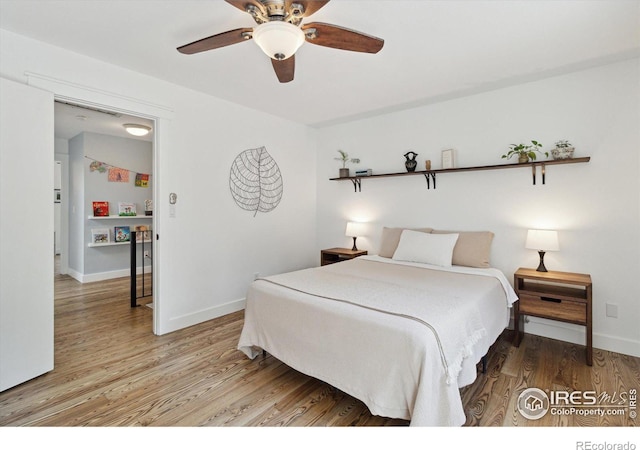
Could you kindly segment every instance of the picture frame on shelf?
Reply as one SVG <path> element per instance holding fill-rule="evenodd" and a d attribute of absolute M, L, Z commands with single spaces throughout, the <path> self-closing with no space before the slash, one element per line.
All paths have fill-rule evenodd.
<path fill-rule="evenodd" d="M 107 228 L 91 228 L 92 244 L 103 244 L 110 243 L 110 230 Z"/>
<path fill-rule="evenodd" d="M 145 216 L 152 216 L 153 212 L 153 200 L 149 199 L 148 199 L 144 201 L 145 207 Z"/>
<path fill-rule="evenodd" d="M 123 202 L 119 202 L 118 205 L 118 215 L 121 216 L 136 216 L 137 214 L 136 209 L 136 205 L 135 203 Z"/>
<path fill-rule="evenodd" d="M 455 167 L 455 154 L 454 149 L 444 149 L 446 150 L 442 150 L 442 168 L 445 169 L 450 169 Z"/>
<path fill-rule="evenodd" d="M 93 215 L 96 217 L 108 217 L 109 215 L 109 202 L 105 201 L 93 201 L 92 204 L 93 211 Z"/>
<path fill-rule="evenodd" d="M 130 227 L 128 226 L 117 226 L 115 227 L 114 228 L 114 241 L 117 242 L 130 242 Z"/>

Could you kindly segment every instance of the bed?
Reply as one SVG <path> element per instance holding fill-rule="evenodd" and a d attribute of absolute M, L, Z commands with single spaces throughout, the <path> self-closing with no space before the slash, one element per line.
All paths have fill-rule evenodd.
<path fill-rule="evenodd" d="M 435 236 L 439 231 L 393 229 L 399 239 L 391 244 L 383 238 L 380 253 L 334 264 L 271 276 L 254 281 L 248 290 L 244 325 L 237 348 L 253 359 L 264 350 L 296 370 L 326 382 L 364 402 L 374 415 L 410 420 L 411 426 L 461 426 L 466 422 L 459 389 L 473 382 L 477 374 L 476 365 L 508 324 L 510 307 L 517 298 L 503 273 L 493 267 L 476 267 L 454 264 L 453 250 L 466 242 L 461 233 L 440 232 L 442 237 L 428 238 L 439 242 L 424 244 L 424 235 Z M 430 254 L 438 253 L 436 260 L 431 257 L 424 258 L 425 251 Z"/>

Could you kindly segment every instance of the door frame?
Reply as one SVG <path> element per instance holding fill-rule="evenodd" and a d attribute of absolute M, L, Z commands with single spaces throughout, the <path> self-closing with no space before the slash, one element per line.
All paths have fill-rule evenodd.
<path fill-rule="evenodd" d="M 161 298 L 159 261 L 161 260 L 162 251 L 160 242 L 157 238 L 160 234 L 161 228 L 159 217 L 161 213 L 161 202 L 159 202 L 160 180 L 159 171 L 161 155 L 161 150 L 165 141 L 161 131 L 173 118 L 173 110 L 165 106 L 103 90 L 49 77 L 45 75 L 30 72 L 26 72 L 27 84 L 53 93 L 54 99 L 74 103 L 80 105 L 108 110 L 147 119 L 154 122 L 154 133 L 152 155 L 152 163 L 154 180 L 153 184 L 154 212 L 152 222 L 152 228 L 156 238 L 154 242 L 154 256 L 152 262 L 153 304 L 153 333 L 157 335 L 162 328 L 161 320 L 162 304 Z M 50 217 L 51 223 L 54 217 Z"/>

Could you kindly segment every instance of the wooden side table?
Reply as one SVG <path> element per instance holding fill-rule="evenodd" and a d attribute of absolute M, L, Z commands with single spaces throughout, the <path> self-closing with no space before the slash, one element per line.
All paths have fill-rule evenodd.
<path fill-rule="evenodd" d="M 321 264 L 322 266 L 339 262 L 352 259 L 363 255 L 367 255 L 368 252 L 365 250 L 353 250 L 345 248 L 332 248 L 328 249 L 321 250 Z"/>
<path fill-rule="evenodd" d="M 544 272 L 539 272 L 534 269 L 520 268 L 514 273 L 514 289 L 519 298 L 514 304 L 514 324 L 515 334 L 513 345 L 518 347 L 523 336 L 523 325 L 522 314 L 586 326 L 586 364 L 592 366 L 592 285 L 591 276 L 587 274 L 554 271 Z"/>

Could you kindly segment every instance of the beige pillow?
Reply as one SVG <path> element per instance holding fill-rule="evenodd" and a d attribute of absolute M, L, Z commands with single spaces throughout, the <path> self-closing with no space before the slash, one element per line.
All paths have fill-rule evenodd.
<path fill-rule="evenodd" d="M 392 258 L 398 246 L 401 236 L 403 230 L 408 228 L 392 228 L 384 227 L 382 233 L 380 247 L 378 255 L 384 257 L 388 258 Z M 432 230 L 432 228 L 415 228 L 410 230 L 423 232 L 426 233 L 430 233 Z"/>
<path fill-rule="evenodd" d="M 490 256 L 491 244 L 495 233 L 487 231 L 456 231 L 434 230 L 431 233 L 438 234 L 448 234 L 457 233 L 459 236 L 453 251 L 452 265 L 455 265 L 482 268 L 490 267 Z"/>

